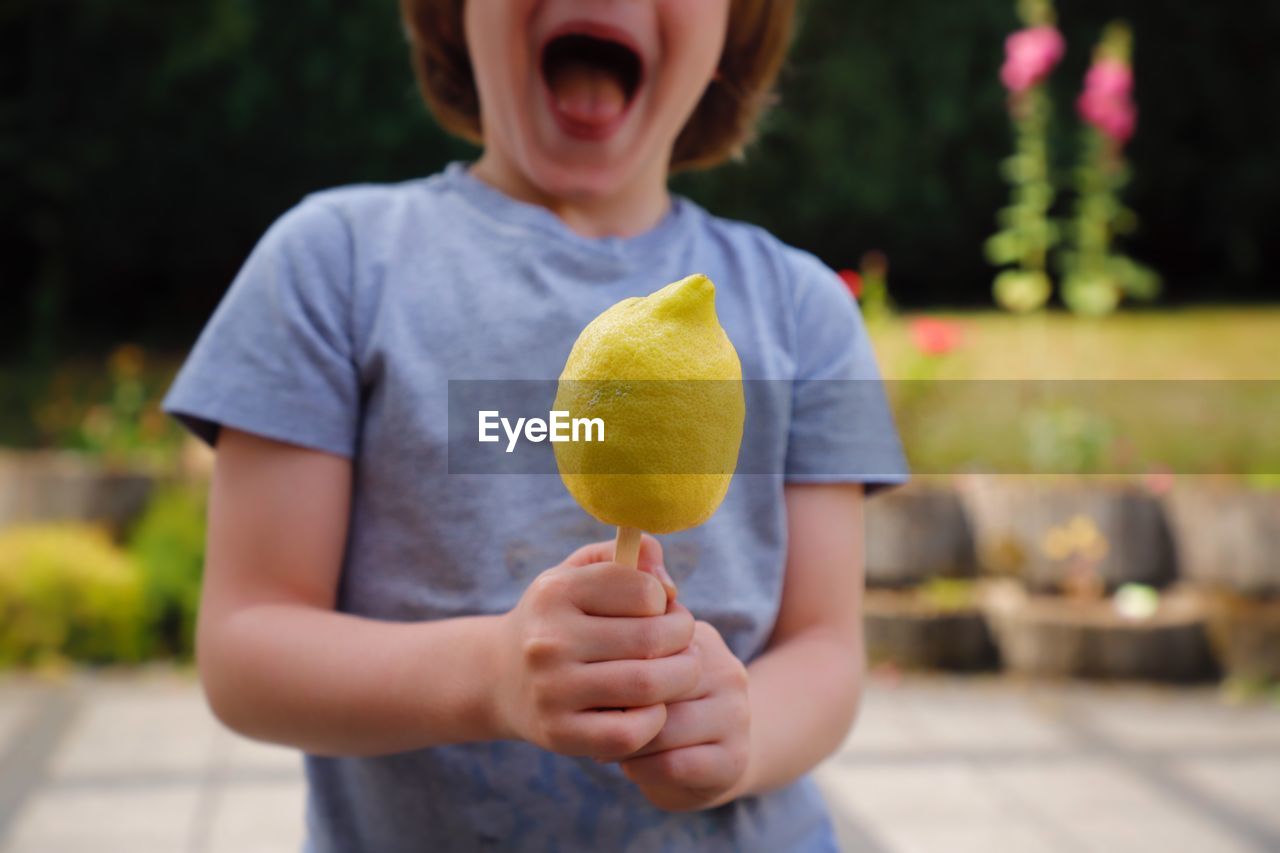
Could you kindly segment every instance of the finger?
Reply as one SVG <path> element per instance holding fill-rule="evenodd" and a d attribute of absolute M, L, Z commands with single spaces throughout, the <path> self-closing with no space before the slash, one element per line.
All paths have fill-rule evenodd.
<path fill-rule="evenodd" d="M 550 739 L 552 750 L 563 755 L 588 756 L 604 759 L 615 759 L 637 749 L 653 738 L 666 722 L 666 708 L 661 703 L 650 706 L 626 709 L 590 710 L 572 714 L 562 726 Z"/>
<path fill-rule="evenodd" d="M 654 617 L 616 617 L 580 616 L 582 628 L 577 631 L 576 659 L 586 663 L 626 660 L 650 660 L 680 653 L 689 648 L 694 636 L 694 621 L 690 612 L 681 605 L 673 603 L 666 614 Z"/>
<path fill-rule="evenodd" d="M 598 563 L 612 562 L 614 558 L 614 540 L 608 540 L 587 544 L 577 549 L 563 561 L 562 565 L 580 567 Z"/>
<path fill-rule="evenodd" d="M 596 616 L 621 617 L 653 617 L 663 615 L 668 610 L 668 596 L 659 581 L 650 574 L 614 563 L 600 563 L 571 570 L 569 574 L 570 581 L 569 600 L 583 613 Z"/>
<path fill-rule="evenodd" d="M 712 698 L 671 703 L 667 704 L 667 721 L 656 737 L 627 758 L 631 760 L 671 750 L 718 742 L 723 733 L 724 725 L 721 703 Z"/>
<path fill-rule="evenodd" d="M 611 661 L 586 664 L 575 669 L 566 678 L 565 695 L 570 707 L 583 710 L 597 708 L 634 708 L 675 701 L 696 689 L 700 675 L 699 660 L 693 652 L 687 651 L 668 657 L 645 661 Z"/>
<path fill-rule="evenodd" d="M 670 599 L 674 600 L 677 596 L 677 587 L 667 571 L 664 560 L 662 547 L 658 540 L 650 535 L 642 534 L 638 563 L 638 569 L 655 577 L 661 583 Z"/>
<path fill-rule="evenodd" d="M 628 779 L 639 785 L 662 786 L 675 786 L 691 789 L 718 789 L 734 783 L 741 776 L 741 771 L 727 749 L 716 743 L 674 749 L 643 757 L 624 760 L 618 764 Z"/>

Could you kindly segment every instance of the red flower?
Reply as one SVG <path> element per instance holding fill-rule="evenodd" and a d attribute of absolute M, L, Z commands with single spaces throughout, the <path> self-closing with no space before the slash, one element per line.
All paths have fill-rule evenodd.
<path fill-rule="evenodd" d="M 933 356 L 946 354 L 959 347 L 963 338 L 963 327 L 956 323 L 935 318 L 921 317 L 911 320 L 911 331 L 915 345 L 922 353 Z"/>
<path fill-rule="evenodd" d="M 855 299 L 860 299 L 862 294 L 863 286 L 863 280 L 861 275 L 858 271 L 850 269 L 842 269 L 837 273 Z"/>

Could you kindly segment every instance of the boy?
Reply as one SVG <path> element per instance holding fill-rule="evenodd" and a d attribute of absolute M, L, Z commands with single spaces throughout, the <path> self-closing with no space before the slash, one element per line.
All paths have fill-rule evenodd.
<path fill-rule="evenodd" d="M 792 3 L 742 0 L 403 0 L 422 90 L 443 124 L 484 146 L 477 163 L 404 185 L 339 189 L 311 196 L 267 232 L 207 327 L 167 399 L 167 408 L 217 447 L 198 649 L 200 673 L 213 709 L 230 728 L 307 752 L 309 850 L 834 850 L 831 824 L 806 772 L 839 744 L 854 718 L 863 664 L 859 617 L 862 483 L 900 482 L 904 465 L 878 390 L 849 423 L 819 380 L 876 380 L 874 360 L 855 308 L 825 266 L 754 228 L 717 219 L 666 190 L 671 169 L 716 164 L 743 144 L 766 98 L 788 40 Z M 450 379 L 555 379 L 580 328 L 618 299 L 648 293 L 695 270 L 718 282 L 717 310 L 750 378 L 794 382 L 771 446 L 756 446 L 716 516 L 703 527 L 666 538 L 671 557 L 646 537 L 639 572 L 614 564 L 608 532 L 586 519 L 555 477 L 450 475 L 447 465 L 447 384 Z"/>

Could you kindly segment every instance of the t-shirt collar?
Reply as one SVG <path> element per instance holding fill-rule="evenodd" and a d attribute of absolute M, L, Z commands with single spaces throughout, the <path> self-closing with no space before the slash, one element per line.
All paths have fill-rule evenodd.
<path fill-rule="evenodd" d="M 646 231 L 631 237 L 586 237 L 575 232 L 551 211 L 543 207 L 516 199 L 471 174 L 469 163 L 453 162 L 445 168 L 442 178 L 446 184 L 478 212 L 508 228 L 513 226 L 533 230 L 582 251 L 623 260 L 631 260 L 665 246 L 673 235 L 679 233 L 689 204 L 686 200 L 673 194 L 670 207 L 658 223 Z"/>

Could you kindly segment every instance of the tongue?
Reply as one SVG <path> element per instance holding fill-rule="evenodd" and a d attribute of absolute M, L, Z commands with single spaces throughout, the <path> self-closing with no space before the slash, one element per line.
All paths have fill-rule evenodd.
<path fill-rule="evenodd" d="M 586 124 L 606 124 L 618 117 L 625 109 L 626 97 L 622 84 L 616 75 L 596 65 L 579 61 L 566 61 L 560 63 L 549 76 L 548 81 L 557 109 L 570 120 Z"/>

